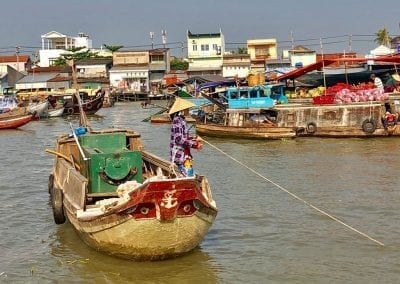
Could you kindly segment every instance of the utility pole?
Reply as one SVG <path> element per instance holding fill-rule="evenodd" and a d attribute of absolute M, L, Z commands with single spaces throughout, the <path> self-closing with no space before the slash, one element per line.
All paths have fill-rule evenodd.
<path fill-rule="evenodd" d="M 17 70 L 19 73 L 19 59 L 20 47 L 18 46 L 14 47 L 16 48 L 16 52 L 17 62 Z"/>
<path fill-rule="evenodd" d="M 292 49 L 294 49 L 294 40 L 293 31 L 291 31 L 290 34 L 292 46 Z"/>
<path fill-rule="evenodd" d="M 154 37 L 155 33 L 154 32 L 150 32 L 151 45 L 151 49 L 154 49 Z"/>
<path fill-rule="evenodd" d="M 184 44 L 185 43 L 181 42 L 181 57 L 183 61 L 184 55 Z"/>
<path fill-rule="evenodd" d="M 349 52 L 353 51 L 352 50 L 352 36 L 350 33 L 349 38 Z"/>

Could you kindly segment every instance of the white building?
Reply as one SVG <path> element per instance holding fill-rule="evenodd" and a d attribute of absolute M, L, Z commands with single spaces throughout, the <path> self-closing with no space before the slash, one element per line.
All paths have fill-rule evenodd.
<path fill-rule="evenodd" d="M 225 53 L 225 41 L 221 29 L 219 33 L 215 33 L 193 34 L 188 29 L 187 34 L 188 55 L 189 67 L 188 72 L 192 75 L 197 75 L 212 74 L 221 75 L 222 73 L 223 54 Z"/>
<path fill-rule="evenodd" d="M 246 78 L 249 73 L 251 64 L 250 58 L 250 54 L 226 54 L 223 58 L 222 72 L 222 76 L 226 78 L 232 78 L 236 77 L 241 78 Z"/>
<path fill-rule="evenodd" d="M 42 42 L 42 47 L 39 53 L 40 60 L 38 64 L 41 67 L 45 67 L 52 66 L 55 60 L 60 57 L 61 54 L 67 53 L 69 49 L 83 47 L 82 51 L 92 49 L 92 41 L 89 36 L 83 33 L 79 33 L 77 37 L 68 36 L 55 31 L 52 31 L 41 36 Z"/>

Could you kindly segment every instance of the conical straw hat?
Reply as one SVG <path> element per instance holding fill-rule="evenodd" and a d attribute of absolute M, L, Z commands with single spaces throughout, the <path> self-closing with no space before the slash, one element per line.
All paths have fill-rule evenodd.
<path fill-rule="evenodd" d="M 396 73 L 397 74 L 393 74 L 392 77 L 393 79 L 400 82 L 400 75 Z"/>
<path fill-rule="evenodd" d="M 184 110 L 195 106 L 195 104 L 189 101 L 182 99 L 178 97 L 177 96 L 173 105 L 169 111 L 168 114 L 171 114 Z"/>

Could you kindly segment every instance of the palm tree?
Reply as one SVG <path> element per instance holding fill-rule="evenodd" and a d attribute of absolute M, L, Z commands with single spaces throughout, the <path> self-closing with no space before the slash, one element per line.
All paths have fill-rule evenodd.
<path fill-rule="evenodd" d="M 104 48 L 108 50 L 112 53 L 116 52 L 117 51 L 122 48 L 124 47 L 121 45 L 111 45 L 103 44 Z"/>
<path fill-rule="evenodd" d="M 375 33 L 376 39 L 375 37 L 375 42 L 381 45 L 390 46 L 391 38 L 389 35 L 389 33 L 386 28 L 381 28 L 383 29 L 377 30 L 379 31 Z"/>
<path fill-rule="evenodd" d="M 239 47 L 238 50 L 238 54 L 247 54 L 248 52 L 247 48 L 245 47 Z"/>

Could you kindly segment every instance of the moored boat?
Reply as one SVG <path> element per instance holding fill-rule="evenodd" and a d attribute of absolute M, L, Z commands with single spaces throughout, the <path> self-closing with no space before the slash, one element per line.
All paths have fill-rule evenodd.
<path fill-rule="evenodd" d="M 240 137 L 245 138 L 257 138 L 272 139 L 303 136 L 326 137 L 377 137 L 400 136 L 400 127 L 396 127 L 400 120 L 400 100 L 391 98 L 381 90 L 361 90 L 356 93 L 349 90 L 342 90 L 340 98 L 332 95 L 325 95 L 313 98 L 315 104 L 307 103 L 285 103 L 283 88 L 271 88 L 272 92 L 264 92 L 269 89 L 264 87 L 250 88 L 231 88 L 227 89 L 219 98 L 225 98 L 225 102 L 219 105 L 219 112 L 206 112 L 196 125 L 196 131 L 203 135 Z M 394 115 L 395 119 L 389 123 L 386 119 L 387 114 Z M 273 90 L 280 91 L 273 94 L 278 99 L 272 99 Z M 238 98 L 240 93 L 244 95 L 243 99 Z M 277 105 L 275 101 L 283 101 Z M 259 116 L 264 116 L 260 121 Z M 255 123 L 253 117 L 257 118 Z"/>
<path fill-rule="evenodd" d="M 92 248 L 111 255 L 129 259 L 142 260 L 159 260 L 178 256 L 193 250 L 202 241 L 217 215 L 217 209 L 206 177 L 199 175 L 192 177 L 182 177 L 176 166 L 144 150 L 140 140 L 140 134 L 130 130 L 114 130 L 92 131 L 78 137 L 67 134 L 58 137 L 55 150 L 50 152 L 56 155 L 53 169 L 49 179 L 49 189 L 55 222 L 59 224 L 63 223 L 66 216 L 83 240 Z"/>
<path fill-rule="evenodd" d="M 81 97 L 82 96 L 83 97 L 82 102 L 82 108 L 85 113 L 91 115 L 89 114 L 94 114 L 102 108 L 105 95 L 105 92 L 102 90 L 98 90 L 94 96 L 90 96 L 90 97 L 84 95 L 82 91 L 79 91 Z M 76 99 L 75 95 L 65 95 L 64 98 L 64 105 L 65 109 L 64 110 L 64 114 L 68 114 L 69 115 L 74 114 L 78 114 L 80 113 L 80 109 L 78 101 Z"/>
<path fill-rule="evenodd" d="M 46 113 L 48 109 L 49 103 L 46 99 L 45 101 L 39 102 L 30 103 L 28 106 L 28 108 L 29 112 L 34 113 L 37 118 L 45 116 Z"/>
<path fill-rule="evenodd" d="M 219 115 L 213 114 L 210 116 L 204 116 L 203 119 L 196 123 L 196 133 L 200 135 L 207 136 L 254 139 L 269 139 L 267 140 L 290 138 L 295 138 L 297 134 L 295 127 L 291 126 L 280 126 L 270 119 L 269 119 L 265 109 L 227 109 L 224 113 Z"/>
<path fill-rule="evenodd" d="M 48 109 L 46 114 L 45 115 L 45 116 L 50 117 L 59 117 L 63 115 L 64 113 L 65 108 L 63 107 L 58 107 L 60 108 L 52 109 Z"/>
<path fill-rule="evenodd" d="M 15 129 L 23 126 L 34 120 L 35 116 L 34 114 L 14 115 L 7 116 L 3 116 L 4 114 L 0 117 L 0 129 Z M 9 113 L 4 113 L 7 114 Z"/>

